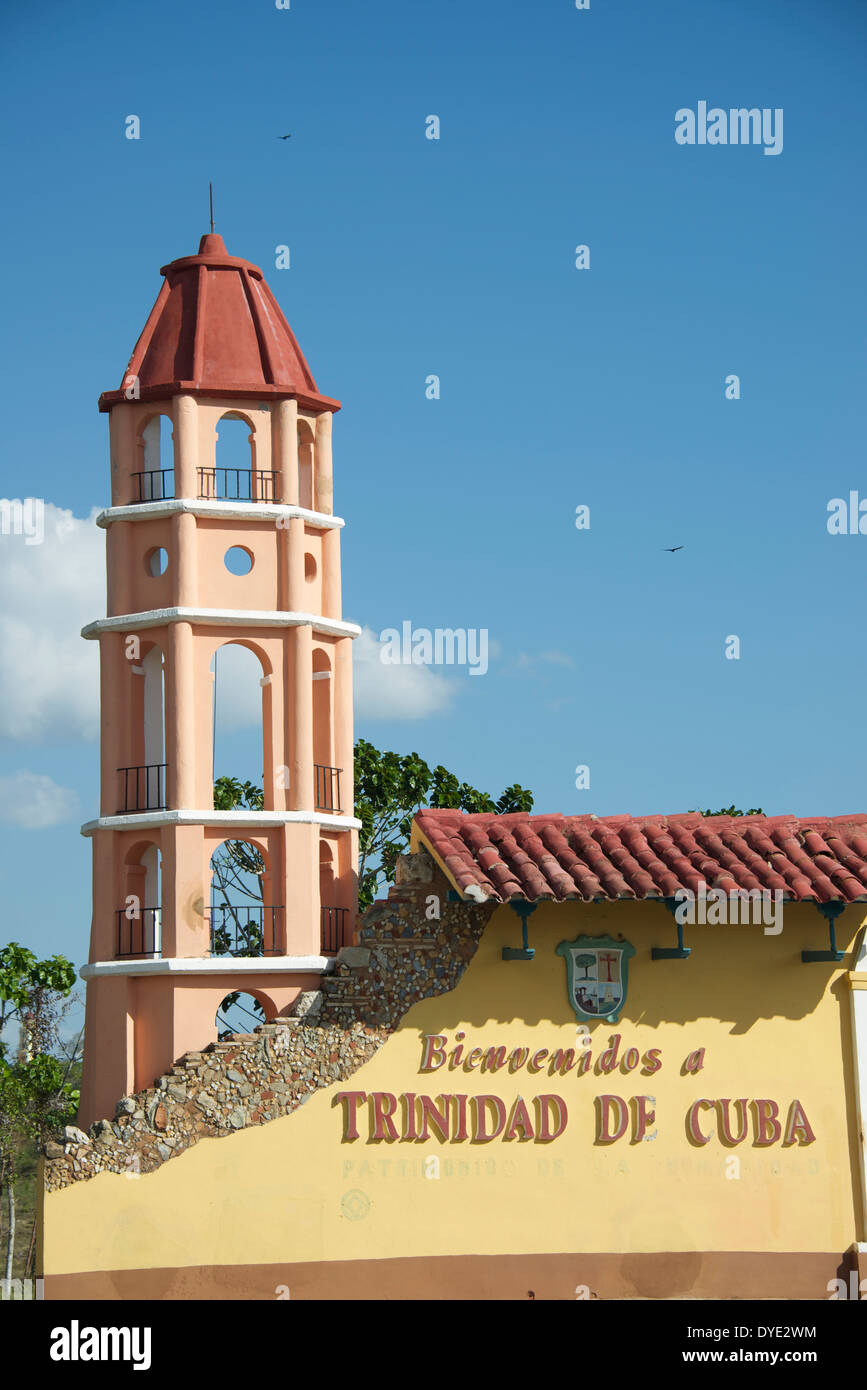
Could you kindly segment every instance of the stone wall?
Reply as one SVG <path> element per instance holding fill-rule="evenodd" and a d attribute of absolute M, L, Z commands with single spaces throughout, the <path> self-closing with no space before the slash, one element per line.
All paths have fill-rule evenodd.
<path fill-rule="evenodd" d="M 448 901 L 449 886 L 431 858 L 423 852 L 398 861 L 397 883 L 386 901 L 377 903 L 362 917 L 353 947 L 344 947 L 336 958 L 334 972 L 322 978 L 322 991 L 301 996 L 291 1017 L 279 1017 L 248 1033 L 186 1055 L 150 1088 L 119 1100 L 114 1118 L 97 1121 L 87 1133 L 68 1125 L 58 1140 L 45 1145 L 44 1182 L 48 1192 L 105 1171 L 130 1174 L 151 1172 L 205 1137 L 222 1137 L 250 1125 L 262 1124 L 298 1109 L 315 1090 L 347 1079 L 381 1047 L 413 1002 L 452 990 L 472 958 L 493 907 Z"/>

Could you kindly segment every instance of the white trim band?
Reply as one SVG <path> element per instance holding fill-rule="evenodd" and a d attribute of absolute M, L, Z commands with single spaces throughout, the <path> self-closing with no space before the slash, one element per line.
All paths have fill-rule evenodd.
<path fill-rule="evenodd" d="M 342 831 L 362 828 L 362 822 L 354 817 L 329 815 L 324 813 L 303 811 L 253 811 L 237 809 L 229 811 L 168 810 L 137 813 L 133 812 L 100 817 L 82 824 L 80 834 L 86 837 L 98 829 L 139 829 L 168 825 L 190 825 L 240 827 L 266 829 L 294 823 L 315 824 L 327 829 Z"/>
<path fill-rule="evenodd" d="M 334 957 L 311 955 L 307 956 L 282 956 L 251 958 L 218 957 L 214 958 L 164 958 L 145 960 L 121 960 L 86 964 L 79 969 L 79 976 L 84 980 L 115 976 L 181 974 L 206 975 L 210 974 L 223 975 L 275 973 L 283 974 L 302 973 L 327 973 L 334 968 Z"/>
<path fill-rule="evenodd" d="M 96 524 L 103 528 L 120 521 L 147 520 L 187 513 L 197 516 L 244 520 L 255 519 L 273 521 L 282 518 L 298 518 L 322 529 L 335 529 L 345 527 L 345 519 L 329 514 L 324 514 L 292 504 L 254 502 L 166 499 L 151 502 L 113 507 L 104 510 L 96 517 Z"/>
<path fill-rule="evenodd" d="M 273 627 L 283 628 L 310 625 L 316 630 L 330 635 L 356 637 L 362 635 L 360 626 L 310 613 L 287 611 L 208 609 L 172 607 L 122 615 L 96 620 L 86 625 L 81 631 L 81 636 L 87 639 L 94 638 L 105 632 L 145 629 L 178 622 L 193 622 L 210 626 Z"/>

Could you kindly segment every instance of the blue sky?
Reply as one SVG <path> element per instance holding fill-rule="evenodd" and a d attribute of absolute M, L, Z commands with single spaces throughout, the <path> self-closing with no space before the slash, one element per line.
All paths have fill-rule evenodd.
<path fill-rule="evenodd" d="M 495 794 L 515 780 L 533 789 L 538 810 L 648 813 L 734 803 L 775 813 L 836 814 L 863 809 L 865 649 L 861 615 L 867 536 L 829 536 L 828 500 L 867 488 L 864 460 L 865 182 L 863 99 L 867 12 L 854 2 L 592 0 L 587 12 L 565 1 L 449 0 L 434 6 L 294 0 L 288 12 L 263 0 L 72 6 L 50 2 L 8 13 L 2 67 L 6 209 L 0 228 L 5 274 L 3 494 L 41 497 L 83 520 L 108 500 L 108 422 L 95 410 L 99 391 L 116 387 L 170 259 L 193 252 L 207 226 L 208 179 L 215 181 L 216 221 L 230 251 L 261 265 L 324 392 L 344 402 L 335 422 L 335 508 L 348 522 L 343 541 L 344 615 L 368 627 L 487 628 L 496 654 L 484 678 L 453 670 L 422 672 L 422 684 L 377 703 L 370 683 L 355 731 L 382 746 L 419 753 Z M 25 550 L 21 537 L 0 536 L 0 751 L 2 762 L 4 937 L 85 959 L 90 917 L 90 856 L 76 823 L 95 814 L 98 762 L 91 677 L 96 651 L 74 632 L 101 612 L 91 528 Z M 675 144 L 675 111 L 707 104 L 784 109 L 784 151 Z M 741 400 L 724 399 L 727 373 L 740 375 Z M 575 245 L 591 246 L 590 270 L 575 270 Z M 724 659 L 727 635 L 741 637 L 741 660 Z M 128 114 L 140 116 L 141 140 L 123 137 Z M 577 505 L 591 506 L 590 530 L 575 530 Z M 291 270 L 274 268 L 279 244 L 291 246 Z M 590 766 L 590 789 L 575 789 L 575 765 Z M 16 824 L 35 794 L 35 819 L 43 829 Z M 440 141 L 424 138 L 427 115 L 440 116 Z M 425 399 L 427 375 L 441 377 L 441 399 Z"/>

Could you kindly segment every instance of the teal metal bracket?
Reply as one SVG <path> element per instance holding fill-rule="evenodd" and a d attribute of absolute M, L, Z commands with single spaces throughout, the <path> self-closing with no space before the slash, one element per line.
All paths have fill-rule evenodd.
<path fill-rule="evenodd" d="M 523 944 L 522 948 L 514 948 L 506 946 L 502 947 L 502 960 L 521 960 L 528 961 L 534 959 L 535 950 L 529 946 L 527 920 L 537 907 L 537 902 L 511 901 L 509 905 L 521 919 Z"/>
<path fill-rule="evenodd" d="M 687 959 L 691 953 L 691 948 L 684 947 L 683 940 L 683 924 L 677 921 L 677 946 L 665 948 L 653 947 L 651 953 L 652 960 Z M 674 916 L 680 904 L 673 898 L 662 898 L 662 905 Z"/>
<path fill-rule="evenodd" d="M 830 950 L 821 951 L 802 950 L 801 954 L 802 962 L 806 963 L 821 962 L 838 962 L 843 959 L 845 953 L 837 948 L 835 933 L 835 920 L 843 911 L 846 904 L 839 901 L 816 904 L 818 911 L 828 921 Z"/>

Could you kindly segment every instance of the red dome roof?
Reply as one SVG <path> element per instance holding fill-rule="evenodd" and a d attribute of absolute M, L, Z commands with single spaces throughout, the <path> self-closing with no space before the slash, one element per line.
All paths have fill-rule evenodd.
<path fill-rule="evenodd" d="M 120 389 L 103 393 L 98 404 L 102 411 L 125 399 L 131 376 L 138 377 L 138 399 L 163 399 L 187 391 L 216 396 L 296 397 L 301 405 L 317 411 L 340 409 L 337 401 L 320 396 L 306 360 L 260 269 L 246 260 L 228 255 L 221 235 L 211 233 L 202 237 L 197 255 L 178 259 L 160 269 L 165 281 L 130 359 Z"/>

